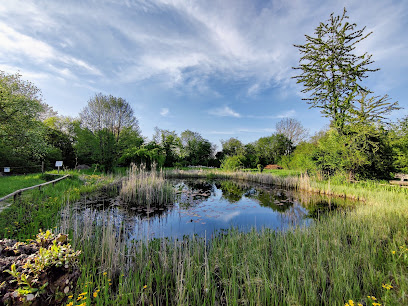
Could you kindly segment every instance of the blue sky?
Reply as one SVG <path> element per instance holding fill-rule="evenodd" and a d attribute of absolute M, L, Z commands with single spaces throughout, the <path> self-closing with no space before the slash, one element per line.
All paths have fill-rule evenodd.
<path fill-rule="evenodd" d="M 220 147 L 219 140 L 235 137 L 246 143 L 273 133 L 276 122 L 285 117 L 297 118 L 312 134 L 328 124 L 328 120 L 322 117 L 317 109 L 309 109 L 299 92 L 302 88 L 291 77 L 297 73 L 291 67 L 298 65 L 299 53 L 293 45 L 305 43 L 304 34 L 312 35 L 319 22 L 327 20 L 332 11 L 339 15 L 346 6 L 350 21 L 374 33 L 360 44 L 356 51 L 373 53 L 374 67 L 382 69 L 370 75 L 365 84 L 378 95 L 387 94 L 405 108 L 392 115 L 393 120 L 408 115 L 408 74 L 408 1 L 366 0 L 350 1 L 282 0 L 278 1 L 242 0 L 195 0 L 85 1 L 46 1 L 12 0 L 0 2 L 0 69 L 9 73 L 21 72 L 23 78 L 32 82 L 42 90 L 44 100 L 62 115 L 76 116 L 94 94 L 100 92 L 124 98 L 132 105 L 144 136 L 151 137 L 155 126 L 180 133 L 187 129 L 196 131 Z"/>

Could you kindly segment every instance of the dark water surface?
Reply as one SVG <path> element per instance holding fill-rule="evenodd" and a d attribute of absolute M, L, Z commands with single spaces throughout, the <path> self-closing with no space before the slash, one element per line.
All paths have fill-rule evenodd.
<path fill-rule="evenodd" d="M 348 208 L 355 205 L 352 201 L 341 198 L 332 198 L 306 193 L 297 192 L 269 186 L 238 181 L 226 180 L 173 180 L 172 183 L 177 191 L 177 200 L 174 204 L 159 208 L 151 207 L 147 209 L 123 206 L 118 196 L 113 196 L 102 195 L 97 198 L 82 201 L 76 209 L 79 214 L 96 213 L 97 219 L 111 218 L 117 226 L 124 225 L 131 239 L 162 238 L 182 238 L 186 235 L 210 236 L 217 231 L 234 227 L 247 231 L 254 227 L 258 229 L 267 228 L 278 230 L 287 230 L 295 226 L 307 226 L 314 222 L 322 215 L 328 213 L 332 210 Z"/>

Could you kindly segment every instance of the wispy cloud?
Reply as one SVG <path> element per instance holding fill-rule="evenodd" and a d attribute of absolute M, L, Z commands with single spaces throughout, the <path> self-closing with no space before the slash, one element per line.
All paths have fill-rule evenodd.
<path fill-rule="evenodd" d="M 296 111 L 294 110 L 288 110 L 290 111 L 286 111 L 281 113 L 275 116 L 277 117 L 274 118 L 288 118 L 295 117 L 296 115 Z"/>
<path fill-rule="evenodd" d="M 224 106 L 224 107 L 212 109 L 207 112 L 211 115 L 223 117 L 231 117 L 240 118 L 241 116 L 240 114 L 229 107 L 228 106 Z"/>
<path fill-rule="evenodd" d="M 169 112 L 169 109 L 167 108 L 162 108 L 160 112 L 160 115 L 164 117 L 168 116 Z"/>
<path fill-rule="evenodd" d="M 222 131 L 212 130 L 204 133 L 207 133 L 205 134 L 220 135 L 233 135 L 237 134 L 256 133 L 271 133 L 275 132 L 275 129 L 269 128 L 238 128 L 236 129 L 226 130 Z"/>

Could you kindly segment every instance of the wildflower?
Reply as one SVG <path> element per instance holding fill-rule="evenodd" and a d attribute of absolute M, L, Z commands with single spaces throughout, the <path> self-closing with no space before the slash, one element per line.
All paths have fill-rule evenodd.
<path fill-rule="evenodd" d="M 358 306 L 364 306 L 360 303 L 358 303 Z"/>
<path fill-rule="evenodd" d="M 93 297 L 96 298 L 98 294 L 98 292 L 96 290 L 93 294 Z"/>
<path fill-rule="evenodd" d="M 143 289 L 146 289 L 147 287 L 147 285 L 145 285 L 144 284 Z"/>
<path fill-rule="evenodd" d="M 389 290 L 393 288 L 393 286 L 389 284 L 382 284 L 382 287 L 386 289 L 387 290 Z"/>
<path fill-rule="evenodd" d="M 106 276 L 107 274 L 107 272 L 104 272 L 103 275 Z"/>
<path fill-rule="evenodd" d="M 86 302 L 83 303 L 76 306 L 86 306 Z"/>
<path fill-rule="evenodd" d="M 82 300 L 83 296 L 79 296 L 77 299 L 77 301 L 78 301 Z"/>
<path fill-rule="evenodd" d="M 73 295 L 71 295 L 67 297 L 69 298 L 67 299 L 72 299 L 73 297 Z"/>
<path fill-rule="evenodd" d="M 374 302 L 373 304 L 372 302 L 372 306 L 381 306 L 381 304 L 379 303 Z"/>
<path fill-rule="evenodd" d="M 83 296 L 87 294 L 89 292 L 84 292 L 78 295 Z"/>
<path fill-rule="evenodd" d="M 73 302 L 72 301 L 65 306 L 73 306 Z"/>

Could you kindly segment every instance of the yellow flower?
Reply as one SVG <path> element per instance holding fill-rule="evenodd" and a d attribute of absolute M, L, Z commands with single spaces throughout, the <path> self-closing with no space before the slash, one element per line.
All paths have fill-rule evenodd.
<path fill-rule="evenodd" d="M 144 284 L 143 289 L 146 289 L 147 287 L 147 285 L 145 285 Z"/>
<path fill-rule="evenodd" d="M 67 306 L 73 306 L 73 302 L 71 302 L 66 305 Z"/>
<path fill-rule="evenodd" d="M 358 303 L 358 306 L 364 306 L 360 303 Z"/>
<path fill-rule="evenodd" d="M 77 301 L 79 301 L 84 297 L 81 296 L 80 295 L 77 299 Z"/>
<path fill-rule="evenodd" d="M 393 286 L 389 284 L 382 284 L 382 287 L 386 289 L 387 290 L 389 290 L 393 288 Z"/>
<path fill-rule="evenodd" d="M 104 272 L 103 275 L 106 276 L 107 274 L 107 272 Z"/>
<path fill-rule="evenodd" d="M 374 302 L 373 304 L 372 302 L 372 306 L 381 306 L 381 304 L 379 303 Z"/>
<path fill-rule="evenodd" d="M 349 300 L 349 302 L 350 306 L 354 306 L 354 301 L 353 300 Z"/>
<path fill-rule="evenodd" d="M 343 306 L 350 306 L 349 303 L 347 303 Z"/>
<path fill-rule="evenodd" d="M 83 303 L 76 306 L 86 306 L 86 302 Z"/>
<path fill-rule="evenodd" d="M 83 296 L 87 294 L 89 292 L 84 292 L 78 295 Z"/>
<path fill-rule="evenodd" d="M 395 254 L 396 252 L 397 251 L 392 251 L 392 254 Z"/>
<path fill-rule="evenodd" d="M 96 298 L 98 294 L 98 292 L 96 290 L 93 294 L 93 297 Z"/>
<path fill-rule="evenodd" d="M 73 297 L 73 295 L 71 295 L 67 297 L 69 298 L 67 299 L 72 299 Z"/>

